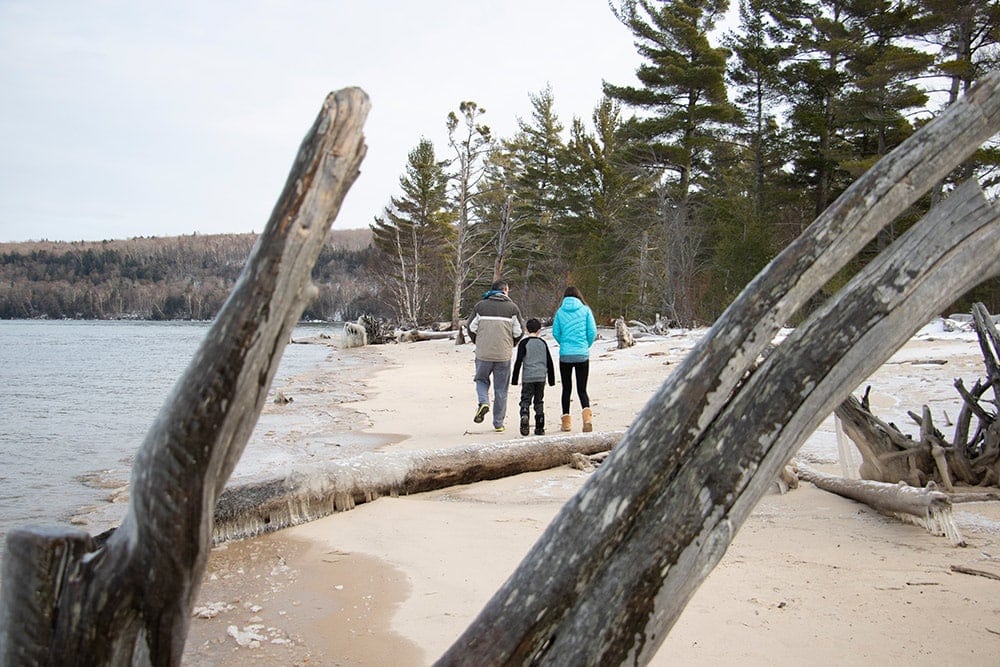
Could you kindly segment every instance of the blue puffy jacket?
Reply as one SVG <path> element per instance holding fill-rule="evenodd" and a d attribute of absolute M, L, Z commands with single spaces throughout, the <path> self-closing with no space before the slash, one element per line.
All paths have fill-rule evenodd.
<path fill-rule="evenodd" d="M 571 296 L 565 296 L 554 317 L 552 328 L 552 335 L 559 345 L 559 354 L 560 358 L 571 357 L 589 357 L 589 350 L 596 339 L 597 332 L 596 323 L 591 309 L 578 298 Z"/>

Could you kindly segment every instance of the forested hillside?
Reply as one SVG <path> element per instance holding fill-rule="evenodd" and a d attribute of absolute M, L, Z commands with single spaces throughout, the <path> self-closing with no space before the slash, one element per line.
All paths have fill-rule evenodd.
<path fill-rule="evenodd" d="M 104 319 L 211 319 L 225 302 L 246 261 L 257 237 L 253 234 L 137 238 L 96 242 L 50 242 L 0 243 L 0 319 L 61 318 Z M 331 232 L 312 275 L 319 288 L 319 297 L 304 311 L 303 318 L 329 320 L 356 319 L 360 314 L 381 312 L 375 297 L 375 287 L 367 267 L 371 252 L 369 230 L 339 230 Z"/>

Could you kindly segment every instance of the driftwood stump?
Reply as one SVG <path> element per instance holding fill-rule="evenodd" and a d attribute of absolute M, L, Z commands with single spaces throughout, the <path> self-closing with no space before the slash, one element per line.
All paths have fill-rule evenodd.
<path fill-rule="evenodd" d="M 615 320 L 615 329 L 618 346 L 618 349 L 624 349 L 635 345 L 635 339 L 622 317 Z"/>
<path fill-rule="evenodd" d="M 850 395 L 836 410 L 846 432 L 862 454 L 860 474 L 863 479 L 892 483 L 901 482 L 918 487 L 933 481 L 947 491 L 953 491 L 955 484 L 978 486 L 997 486 L 1000 479 L 1000 424 L 997 420 L 997 392 L 1000 387 L 1000 338 L 993 318 L 982 303 L 973 305 L 973 319 L 984 361 L 985 377 L 968 390 L 960 378 L 954 382 L 963 402 L 951 441 L 934 425 L 929 408 L 925 404 L 919 415 L 911 411 L 909 415 L 919 427 L 919 440 L 904 434 L 895 425 L 884 422 L 871 412 L 866 393 L 861 401 Z"/>

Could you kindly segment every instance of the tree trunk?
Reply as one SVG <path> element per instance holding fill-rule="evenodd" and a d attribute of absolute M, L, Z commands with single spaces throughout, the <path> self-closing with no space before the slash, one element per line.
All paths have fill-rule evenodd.
<path fill-rule="evenodd" d="M 1000 232 L 993 210 L 972 184 L 964 186 L 919 222 L 791 334 L 750 374 L 759 354 L 785 323 L 884 227 L 1000 129 L 1000 75 L 993 74 L 959 103 L 920 130 L 863 176 L 751 282 L 648 403 L 608 459 L 565 506 L 505 584 L 438 663 L 442 665 L 523 664 L 645 664 L 650 660 L 701 581 L 721 558 L 736 531 L 794 451 L 836 405 L 950 300 L 996 271 Z"/>
<path fill-rule="evenodd" d="M 367 453 L 350 459 L 333 463 L 319 470 L 295 474 L 285 478 L 227 488 L 219 497 L 215 511 L 215 542 L 243 539 L 307 522 L 381 497 L 410 494 L 552 468 L 568 464 L 574 453 L 589 455 L 610 450 L 623 437 L 623 431 L 521 439 L 497 444 L 474 445 L 429 451 Z"/>
<path fill-rule="evenodd" d="M 413 330 L 402 333 L 398 338 L 400 342 L 419 342 L 424 341 L 455 338 L 457 332 L 453 331 L 438 331 L 416 330 Z"/>
<path fill-rule="evenodd" d="M 4 665 L 176 665 L 180 662 L 192 609 L 211 546 L 214 504 L 244 449 L 262 407 L 282 353 L 303 310 L 317 291 L 309 276 L 345 194 L 357 176 L 365 150 L 361 129 L 369 107 L 368 97 L 359 89 L 347 89 L 330 94 L 301 147 L 283 192 L 234 289 L 144 441 L 133 465 L 129 508 L 121 527 L 100 545 L 83 532 L 28 528 L 12 530 L 7 537 L 0 608 L 0 662 Z"/>

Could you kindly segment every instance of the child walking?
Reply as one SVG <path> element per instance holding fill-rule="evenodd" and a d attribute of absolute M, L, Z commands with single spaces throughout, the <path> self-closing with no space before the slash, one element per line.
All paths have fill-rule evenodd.
<path fill-rule="evenodd" d="M 519 404 L 520 412 L 520 434 L 525 437 L 529 434 L 530 408 L 533 404 L 535 415 L 535 435 L 545 435 L 545 420 L 543 406 L 544 393 L 546 378 L 550 386 L 554 386 L 555 382 L 554 364 L 545 340 L 540 337 L 541 323 L 537 318 L 531 318 L 526 323 L 528 335 L 519 342 L 512 373 L 512 385 L 517 385 L 520 372 L 523 365 L 522 391 Z"/>

